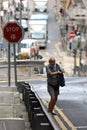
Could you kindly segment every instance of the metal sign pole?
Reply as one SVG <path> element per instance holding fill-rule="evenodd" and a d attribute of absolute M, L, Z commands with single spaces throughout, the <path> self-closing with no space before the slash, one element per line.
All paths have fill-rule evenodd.
<path fill-rule="evenodd" d="M 15 52 L 16 54 L 15 49 L 15 44 L 13 44 L 14 54 L 14 69 L 15 81 L 15 87 L 17 84 L 17 71 L 16 60 L 16 56 Z"/>
<path fill-rule="evenodd" d="M 12 85 L 11 84 L 11 80 L 9 79 L 11 79 L 10 70 L 10 43 L 8 43 L 8 86 Z"/>
<path fill-rule="evenodd" d="M 5 39 L 9 42 L 8 46 L 8 77 L 9 87 L 10 85 L 10 45 L 9 44 L 12 43 L 13 43 L 14 52 L 14 66 L 15 80 L 15 86 L 17 83 L 17 79 L 16 64 L 16 58 L 15 49 L 15 45 L 14 44 L 17 43 L 18 43 L 23 39 L 24 35 L 23 27 L 19 24 L 16 22 L 9 22 L 4 26 L 3 31 L 3 35 Z"/>

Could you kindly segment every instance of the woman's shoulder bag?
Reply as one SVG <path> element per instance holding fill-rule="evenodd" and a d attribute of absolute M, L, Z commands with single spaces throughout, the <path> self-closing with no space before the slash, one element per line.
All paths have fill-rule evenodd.
<path fill-rule="evenodd" d="M 62 73 L 58 73 L 58 80 L 59 86 L 64 87 L 65 85 L 65 81 L 64 74 Z M 56 64 L 57 71 L 58 69 L 59 71 L 59 67 L 60 68 L 58 64 Z"/>

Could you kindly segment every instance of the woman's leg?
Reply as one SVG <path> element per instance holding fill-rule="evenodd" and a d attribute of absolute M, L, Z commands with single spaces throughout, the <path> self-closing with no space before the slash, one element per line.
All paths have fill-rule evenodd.
<path fill-rule="evenodd" d="M 53 110 L 57 100 L 57 95 L 53 95 L 55 96 L 51 96 L 51 97 L 48 108 L 48 112 L 52 113 Z"/>

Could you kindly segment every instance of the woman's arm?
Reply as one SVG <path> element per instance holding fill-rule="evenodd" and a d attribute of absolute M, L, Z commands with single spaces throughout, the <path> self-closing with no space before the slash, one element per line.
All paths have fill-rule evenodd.
<path fill-rule="evenodd" d="M 61 73 L 61 71 L 57 71 L 55 72 L 49 72 L 48 74 L 52 76 L 54 75 L 58 75 L 56 74 Z"/>

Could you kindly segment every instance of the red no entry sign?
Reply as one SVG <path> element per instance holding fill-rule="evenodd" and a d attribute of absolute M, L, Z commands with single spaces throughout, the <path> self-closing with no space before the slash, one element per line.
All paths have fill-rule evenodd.
<path fill-rule="evenodd" d="M 19 23 L 15 22 L 8 22 L 4 27 L 3 32 L 4 38 L 10 43 L 14 43 L 12 44 L 20 42 L 23 38 L 24 36 L 24 31 L 22 27 Z"/>
<path fill-rule="evenodd" d="M 71 31 L 69 35 L 69 38 L 74 38 L 75 36 L 75 32 L 73 31 Z"/>

